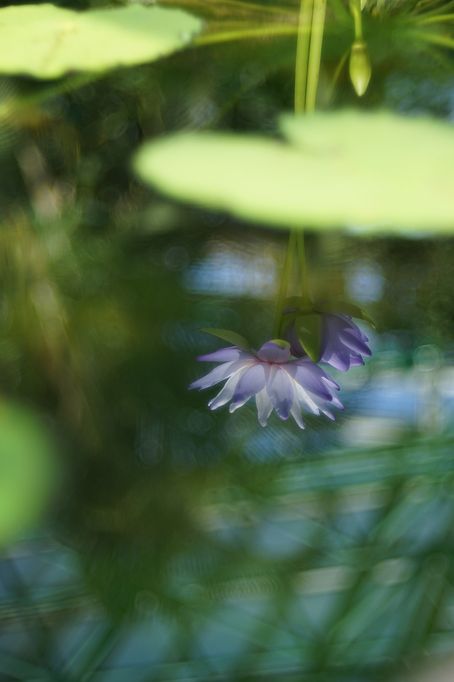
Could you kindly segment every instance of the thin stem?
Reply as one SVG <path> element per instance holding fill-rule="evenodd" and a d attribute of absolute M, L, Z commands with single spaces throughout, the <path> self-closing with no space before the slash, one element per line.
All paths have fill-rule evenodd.
<path fill-rule="evenodd" d="M 414 37 L 436 45 L 440 45 L 443 47 L 454 48 L 454 39 L 440 34 L 436 34 L 420 31 L 414 31 L 412 34 Z"/>
<path fill-rule="evenodd" d="M 295 114 L 301 114 L 315 109 L 320 67 L 326 10 L 326 0 L 301 0 L 300 6 L 295 65 L 294 106 Z M 281 333 L 281 322 L 285 301 L 291 278 L 296 274 L 297 290 L 303 301 L 303 305 L 310 303 L 308 270 L 305 255 L 304 238 L 303 229 L 290 231 L 286 254 L 281 276 L 277 305 L 275 328 L 275 337 Z"/>
<path fill-rule="evenodd" d="M 323 38 L 326 9 L 326 0 L 315 0 L 313 15 L 309 60 L 307 83 L 306 106 L 306 111 L 311 112 L 315 110 L 316 99 L 319 76 Z"/>
<path fill-rule="evenodd" d="M 310 302 L 309 282 L 307 262 L 305 255 L 305 249 L 304 234 L 303 230 L 298 230 L 296 233 L 296 245 L 298 270 L 297 275 L 299 284 L 300 294 L 304 304 L 309 304 Z"/>
<path fill-rule="evenodd" d="M 261 38 L 265 39 L 277 36 L 293 35 L 297 30 L 296 26 L 284 24 L 270 24 L 265 26 L 238 29 L 234 28 L 218 32 L 204 34 L 195 39 L 194 46 L 200 46 L 258 38 L 257 39 Z"/>
<path fill-rule="evenodd" d="M 450 22 L 454 22 L 454 14 L 446 14 L 444 15 L 438 15 L 425 17 L 425 16 L 419 18 L 415 21 L 418 25 L 434 23 Z"/>
<path fill-rule="evenodd" d="M 360 3 L 356 2 L 351 2 L 351 10 L 354 22 L 354 27 L 355 41 L 362 41 L 363 39 L 362 16 Z"/>
<path fill-rule="evenodd" d="M 288 286 L 293 264 L 293 256 L 295 249 L 295 232 L 292 230 L 289 235 L 285 257 L 281 273 L 279 291 L 276 312 L 276 316 L 273 336 L 278 339 L 281 332 L 281 320 L 284 308 L 285 299 L 288 291 Z"/>
<path fill-rule="evenodd" d="M 283 16 L 283 11 L 277 7 L 262 5 L 251 2 L 245 2 L 242 0 L 223 0 L 223 6 L 231 6 L 239 10 L 245 11 L 250 10 L 259 13 L 276 14 L 274 15 Z"/>
<path fill-rule="evenodd" d="M 331 101 L 334 95 L 335 88 L 342 72 L 344 66 L 350 54 L 350 48 L 344 52 L 342 57 L 337 66 L 331 81 L 328 98 L 328 101 Z"/>
<path fill-rule="evenodd" d="M 306 93 L 308 73 L 309 50 L 311 37 L 311 27 L 313 16 L 313 0 L 301 0 L 298 29 L 296 54 L 295 69 L 294 109 L 296 114 L 302 114 L 306 109 Z"/>

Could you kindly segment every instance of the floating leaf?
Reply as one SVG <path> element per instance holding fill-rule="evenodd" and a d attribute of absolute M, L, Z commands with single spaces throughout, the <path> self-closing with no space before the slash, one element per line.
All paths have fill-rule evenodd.
<path fill-rule="evenodd" d="M 221 329 L 207 328 L 201 330 L 210 334 L 233 345 L 243 349 L 248 349 L 250 346 L 248 342 L 245 338 L 233 331 Z"/>
<path fill-rule="evenodd" d="M 39 520 L 49 501 L 55 486 L 56 476 L 56 459 L 52 441 L 42 423 L 34 416 L 21 408 L 3 403 L 0 406 L 0 546 L 4 546 L 14 540 Z"/>
<path fill-rule="evenodd" d="M 454 231 L 454 203 L 451 196 L 454 183 L 454 134 L 452 125 L 425 118 L 409 118 L 387 113 L 346 112 L 320 113 L 304 117 L 284 116 L 281 126 L 289 144 L 261 137 L 218 133 L 190 133 L 173 136 L 145 145 L 135 157 L 134 166 L 140 178 L 174 197 L 209 208 L 227 210 L 236 216 L 272 226 L 327 228 L 348 226 L 366 228 L 370 231 L 404 229 L 430 231 Z"/>
<path fill-rule="evenodd" d="M 71 71 L 102 71 L 118 67 L 138 64 L 154 60 L 178 50 L 189 43 L 194 34 L 201 29 L 201 21 L 180 10 L 135 6 L 79 12 L 57 7 L 51 4 L 6 7 L 0 10 L 0 72 L 8 74 L 24 74 L 47 79 L 57 78 Z"/>

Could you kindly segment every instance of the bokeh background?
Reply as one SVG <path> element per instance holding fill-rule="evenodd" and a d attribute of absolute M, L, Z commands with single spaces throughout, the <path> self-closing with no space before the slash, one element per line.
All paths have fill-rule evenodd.
<path fill-rule="evenodd" d="M 156 64 L 115 71 L 103 77 L 40 83 L 21 77 L 0 80 L 0 104 L 9 102 L 0 130 L 0 680 L 38 681 L 284 680 L 349 682 L 451 680 L 454 673 L 430 667 L 437 658 L 454 652 L 454 307 L 452 295 L 454 239 L 413 234 L 367 237 L 359 230 L 307 234 L 306 242 L 312 288 L 325 296 L 341 296 L 367 310 L 376 328 L 362 324 L 371 339 L 372 358 L 340 379 L 345 410 L 334 423 L 311 417 L 304 432 L 273 417 L 265 430 L 258 425 L 253 405 L 230 414 L 207 410 L 207 395 L 186 390 L 202 370 L 195 357 L 217 347 L 217 341 L 199 331 L 205 327 L 233 328 L 258 346 L 270 336 L 280 269 L 286 246 L 286 235 L 172 202 L 138 183 L 130 169 L 131 154 L 142 141 L 178 130 L 209 128 L 275 133 L 278 113 L 292 108 L 295 38 L 291 36 L 194 47 Z M 454 118 L 453 53 L 414 38 L 399 17 L 406 3 L 371 6 L 365 29 L 373 70 L 372 83 L 360 107 Z M 359 106 L 344 67 L 332 88 L 332 74 L 352 40 L 351 25 L 333 20 L 327 27 L 320 84 L 321 108 Z M 241 2 L 164 3 L 189 6 L 217 26 L 255 14 Z M 297 0 L 264 4 L 297 15 Z M 94 2 L 66 2 L 70 8 L 107 5 Z"/>

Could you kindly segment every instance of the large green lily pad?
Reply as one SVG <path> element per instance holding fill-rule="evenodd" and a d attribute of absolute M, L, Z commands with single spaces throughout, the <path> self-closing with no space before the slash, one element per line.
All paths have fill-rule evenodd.
<path fill-rule="evenodd" d="M 155 7 L 151 8 L 139 6 L 78 12 L 57 7 L 51 4 L 14 6 L 0 9 L 0 73 L 11 74 L 25 74 L 44 79 L 54 79 L 72 71 L 103 71 L 120 66 L 127 66 L 148 62 L 169 54 L 185 46 L 201 28 L 201 21 L 182 11 Z"/>
<path fill-rule="evenodd" d="M 454 231 L 454 130 L 452 125 L 427 118 L 409 118 L 385 112 L 371 113 L 346 111 L 330 113 L 319 113 L 304 117 L 284 116 L 280 123 L 286 142 L 261 137 L 220 133 L 186 133 L 145 144 L 135 157 L 134 166 L 141 179 L 175 198 L 209 208 L 228 211 L 236 216 L 269 226 L 326 228 L 343 227 L 359 227 L 377 231 L 390 230 Z"/>

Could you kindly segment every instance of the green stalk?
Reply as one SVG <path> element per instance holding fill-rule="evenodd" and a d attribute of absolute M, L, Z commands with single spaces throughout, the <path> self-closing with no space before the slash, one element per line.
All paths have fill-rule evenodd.
<path fill-rule="evenodd" d="M 293 260 L 293 256 L 295 249 L 295 231 L 290 231 L 284 262 L 281 273 L 279 290 L 273 336 L 275 338 L 279 338 L 281 331 L 281 321 L 285 303 L 289 280 L 292 272 Z"/>
<path fill-rule="evenodd" d="M 295 231 L 296 237 L 297 262 L 299 266 L 298 279 L 300 286 L 300 294 L 305 307 L 310 305 L 311 301 L 309 286 L 309 279 L 307 263 L 305 252 L 305 243 L 303 230 Z"/>
<path fill-rule="evenodd" d="M 361 10 L 361 5 L 358 0 L 354 0 L 350 3 L 350 7 L 354 22 L 354 27 L 355 41 L 363 41 L 362 15 Z"/>
<path fill-rule="evenodd" d="M 326 10 L 326 0 L 315 0 L 313 15 L 308 71 L 306 101 L 306 112 L 312 112 L 315 110 L 317 89 L 318 85 L 324 29 Z"/>
<path fill-rule="evenodd" d="M 296 115 L 311 112 L 315 109 L 320 67 L 326 10 L 326 0 L 301 0 L 299 16 L 295 66 L 294 109 Z M 308 266 L 305 257 L 304 234 L 302 229 L 290 230 L 287 249 L 281 275 L 277 305 L 275 328 L 274 334 L 277 338 L 281 332 L 281 322 L 290 280 L 295 273 L 298 284 L 298 293 L 301 297 L 304 305 L 310 305 Z"/>
<path fill-rule="evenodd" d="M 197 47 L 211 45 L 219 43 L 230 42 L 253 39 L 265 39 L 277 36 L 293 35 L 297 30 L 295 26 L 290 24 L 269 24 L 258 27 L 256 26 L 244 27 L 237 29 L 233 28 L 229 30 L 222 31 L 204 34 L 195 39 L 193 45 Z"/>
<path fill-rule="evenodd" d="M 309 55 L 311 36 L 311 27 L 313 19 L 313 9 L 314 7 L 313 0 L 301 0 L 299 18 L 296 53 L 295 70 L 294 109 L 296 114 L 304 113 L 306 109 L 306 95 L 308 72 Z"/>

